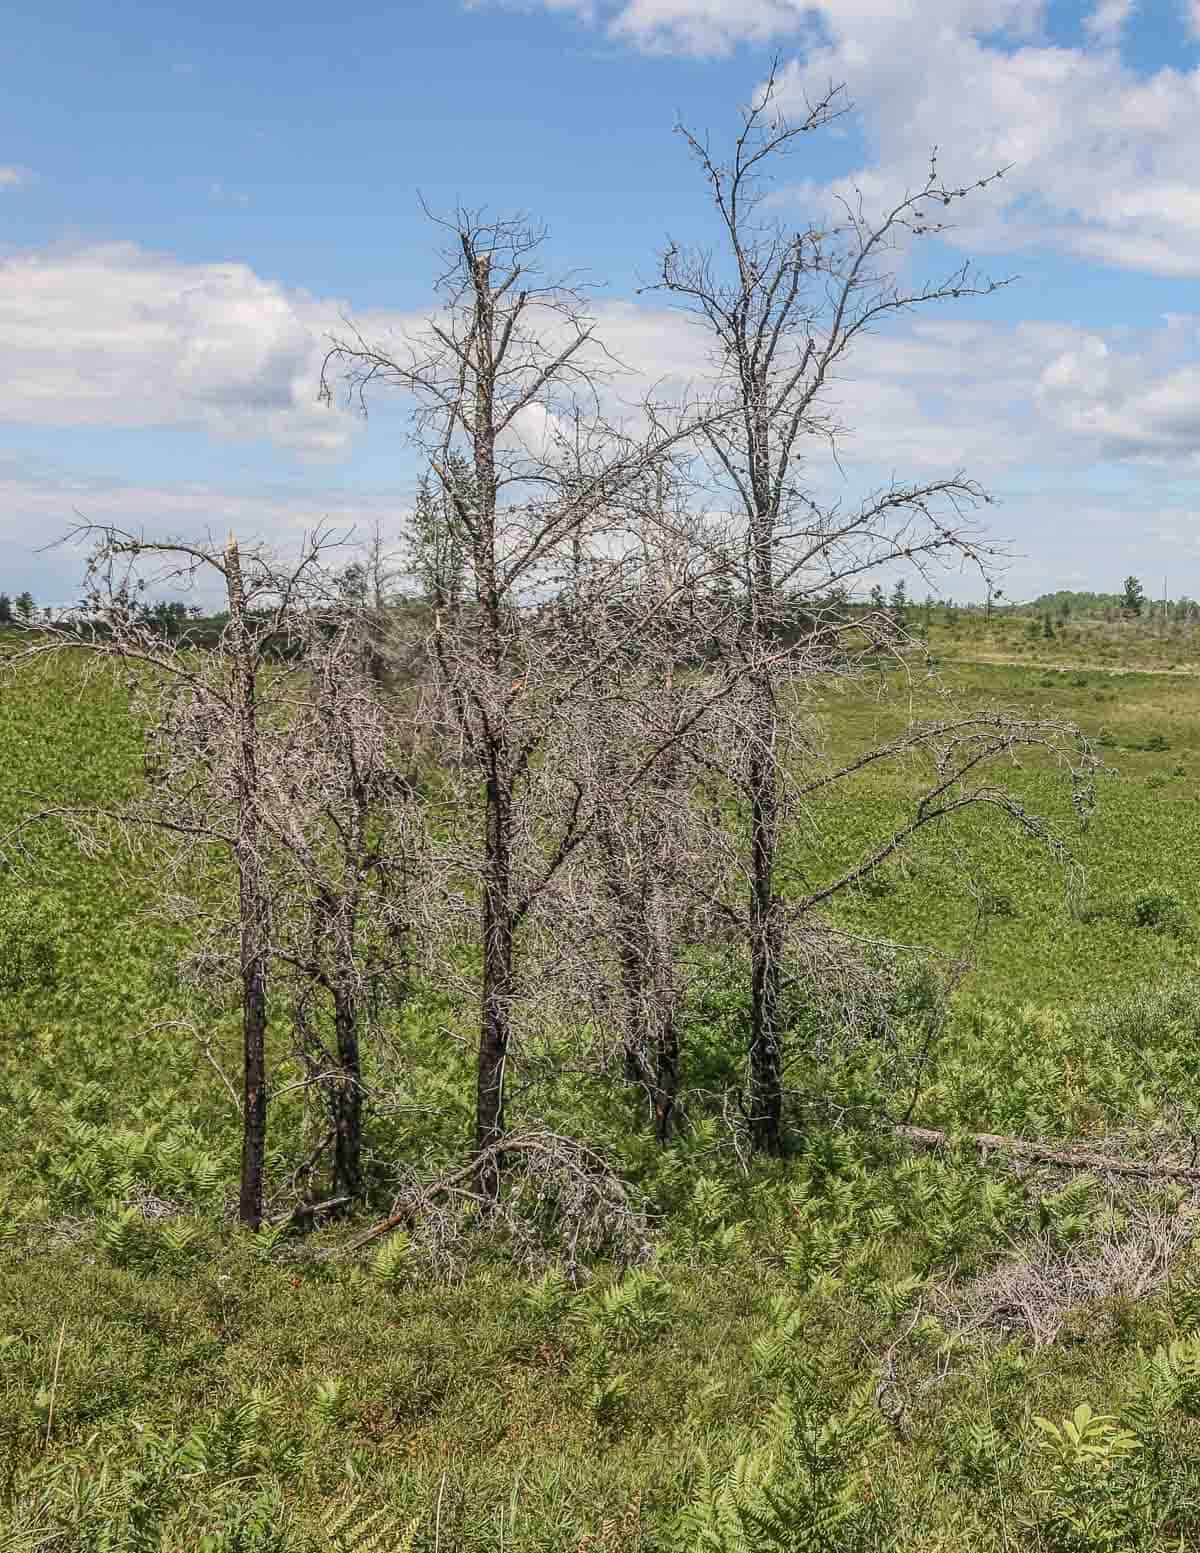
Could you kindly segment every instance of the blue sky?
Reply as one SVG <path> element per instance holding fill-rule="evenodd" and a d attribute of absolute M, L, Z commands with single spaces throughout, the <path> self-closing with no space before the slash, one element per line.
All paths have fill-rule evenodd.
<path fill-rule="evenodd" d="M 790 98 L 842 81 L 857 111 L 833 133 L 808 138 L 789 170 L 780 209 L 810 210 L 855 185 L 870 203 L 917 184 L 936 140 L 945 176 L 958 181 L 1012 163 L 1007 180 L 958 210 L 956 231 L 914 260 L 914 273 L 938 274 L 965 257 L 1017 283 L 991 298 L 901 320 L 861 349 L 842 388 L 845 480 L 824 471 L 829 491 L 850 495 L 891 475 L 933 476 L 963 467 L 998 497 L 988 525 L 1015 550 L 1009 591 L 1029 595 L 1047 586 L 1114 587 L 1128 571 L 1200 595 L 1200 1 L 1037 5 L 1034 0 L 854 0 L 807 8 L 792 0 L 531 0 L 527 3 L 292 3 L 88 6 L 9 0 L 0 35 L 0 586 L 64 602 L 75 589 L 77 558 L 38 550 L 80 514 L 160 531 L 236 528 L 286 541 L 315 518 L 402 520 L 415 473 L 397 406 L 366 423 L 315 404 L 324 336 L 347 313 L 377 331 L 408 326 L 430 303 L 436 243 L 417 201 L 527 210 L 549 225 L 548 260 L 594 278 L 602 333 L 646 374 L 695 372 L 696 351 L 653 298 L 634 299 L 662 241 L 707 230 L 704 191 L 672 126 L 678 116 L 721 137 L 778 52 Z"/>

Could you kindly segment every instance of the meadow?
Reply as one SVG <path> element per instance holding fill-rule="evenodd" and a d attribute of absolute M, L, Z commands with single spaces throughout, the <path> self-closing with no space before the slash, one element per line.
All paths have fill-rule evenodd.
<path fill-rule="evenodd" d="M 796 1151 L 784 1160 L 747 1160 L 731 1144 L 718 1109 L 697 1105 L 691 1126 L 666 1150 L 632 1122 L 628 1096 L 570 1071 L 536 1094 L 539 1117 L 605 1155 L 642 1208 L 643 1249 L 623 1262 L 598 1253 L 574 1267 L 550 1227 L 537 1266 L 484 1232 L 465 1261 L 414 1230 L 347 1249 L 371 1218 L 300 1234 L 281 1224 L 251 1235 L 234 1224 L 239 1117 L 215 1070 L 236 1068 L 237 1025 L 230 1013 L 199 1024 L 176 974 L 182 930 L 155 915 L 155 857 L 83 856 L 60 829 L 36 831 L 0 891 L 0 1550 L 252 1553 L 371 1548 L 429 1553 L 799 1550 L 1168 1550 L 1200 1546 L 1200 1262 L 1195 1209 L 1200 1086 L 1200 682 L 1187 629 L 1081 625 L 1038 637 L 1033 616 L 929 626 L 939 677 L 885 675 L 830 696 L 817 710 L 833 750 L 854 749 L 955 698 L 1077 720 L 1103 755 L 1095 812 L 1083 831 L 1053 774 L 1031 756 L 1005 775 L 1063 836 L 1070 867 L 984 813 L 929 833 L 834 909 L 846 929 L 932 947 L 965 965 L 944 1018 L 915 1001 L 909 1050 L 822 1038 L 799 1043 L 788 1082 L 807 1099 Z M 122 685 L 60 664 L 0 696 L 0 831 L 47 795 L 67 804 L 134 789 L 142 756 Z M 426 986 L 368 1070 L 389 1101 L 367 1124 L 373 1205 L 385 1213 L 403 1168 L 461 1159 L 470 1128 L 474 1010 Z M 796 889 L 885 833 L 915 788 L 913 770 L 871 768 L 822 810 L 819 833 L 791 837 L 786 867 Z M 692 967 L 683 1089 L 718 1088 L 742 1010 L 738 979 L 717 954 Z M 1184 1168 L 1175 1176 L 1081 1172 L 974 1147 L 981 1131 Z M 284 1200 L 303 1118 L 283 1070 L 272 1122 L 271 1186 Z M 918 1148 L 889 1122 L 946 1130 L 944 1148 Z"/>

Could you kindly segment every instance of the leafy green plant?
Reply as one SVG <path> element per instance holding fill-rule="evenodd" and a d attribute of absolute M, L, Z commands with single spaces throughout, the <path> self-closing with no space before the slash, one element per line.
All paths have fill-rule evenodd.
<path fill-rule="evenodd" d="M 59 974 L 62 941 L 68 930 L 65 915 L 54 896 L 44 892 L 40 894 L 7 880 L 0 892 L 0 996 L 31 995 L 54 986 Z"/>
<path fill-rule="evenodd" d="M 857 1391 L 841 1409 L 823 1415 L 792 1397 L 781 1398 L 773 1407 L 765 1441 L 739 1454 L 722 1470 L 705 1457 L 701 1459 L 693 1499 L 678 1516 L 673 1543 L 680 1553 L 822 1553 L 829 1548 L 863 1551 L 895 1547 L 899 1529 L 889 1525 L 888 1496 L 875 1474 L 868 1480 L 866 1453 L 884 1427 L 869 1387 Z"/>
<path fill-rule="evenodd" d="M 337 1427 L 343 1424 L 349 1415 L 350 1405 L 344 1380 L 337 1378 L 327 1378 L 317 1383 L 312 1406 L 313 1413 L 320 1422 L 327 1427 Z"/>
<path fill-rule="evenodd" d="M 670 1320 L 671 1285 L 658 1275 L 644 1268 L 633 1268 L 623 1278 L 605 1287 L 599 1295 L 598 1307 L 583 1317 L 594 1340 L 617 1349 L 632 1349 L 651 1341 L 662 1333 Z"/>
<path fill-rule="evenodd" d="M 552 1327 L 578 1307 L 578 1294 L 574 1287 L 558 1267 L 549 1267 L 540 1279 L 522 1291 L 521 1304 L 540 1326 Z"/>
<path fill-rule="evenodd" d="M 158 1231 L 163 1256 L 169 1265 L 181 1266 L 192 1260 L 203 1241 L 204 1233 L 203 1226 L 196 1221 L 180 1220 L 163 1222 Z"/>
<path fill-rule="evenodd" d="M 411 1553 L 423 1518 L 418 1515 L 398 1528 L 387 1511 L 377 1506 L 371 1509 L 363 1496 L 354 1496 L 343 1502 L 335 1502 L 325 1507 L 321 1514 L 319 1536 L 312 1539 L 313 1553 Z"/>
<path fill-rule="evenodd" d="M 1049 1545 L 1066 1553 L 1094 1553 L 1137 1545 L 1137 1533 L 1147 1509 L 1145 1483 L 1124 1470 L 1141 1447 L 1141 1442 L 1112 1415 L 1095 1415 L 1088 1404 L 1080 1404 L 1071 1415 L 1056 1422 L 1037 1416 L 1033 1423 L 1040 1432 L 1035 1444 L 1051 1468 L 1051 1483 L 1034 1491 L 1041 1504 L 1036 1524 Z"/>
<path fill-rule="evenodd" d="M 616 1425 L 629 1399 L 631 1386 L 629 1373 L 624 1372 L 610 1375 L 599 1375 L 592 1379 L 584 1395 L 584 1405 L 598 1426 L 610 1430 Z"/>
<path fill-rule="evenodd" d="M 1190 933 L 1190 921 L 1186 909 L 1177 894 L 1169 890 L 1157 889 L 1145 892 L 1135 898 L 1132 905 L 1132 917 L 1136 926 L 1149 929 L 1164 936 L 1185 937 Z"/>
<path fill-rule="evenodd" d="M 287 1239 L 291 1228 L 285 1221 L 275 1225 L 264 1223 L 254 1232 L 253 1241 L 255 1256 L 261 1261 L 267 1262 L 275 1259 L 276 1254 Z"/>
<path fill-rule="evenodd" d="M 389 1236 L 377 1250 L 371 1260 L 370 1271 L 372 1278 L 384 1288 L 394 1290 L 407 1281 L 413 1273 L 415 1261 L 415 1248 L 410 1236 L 405 1231 L 398 1231 Z"/>
<path fill-rule="evenodd" d="M 155 1254 L 155 1237 L 137 1207 L 127 1207 L 100 1219 L 96 1228 L 96 1241 L 115 1266 L 126 1268 L 149 1262 Z"/>

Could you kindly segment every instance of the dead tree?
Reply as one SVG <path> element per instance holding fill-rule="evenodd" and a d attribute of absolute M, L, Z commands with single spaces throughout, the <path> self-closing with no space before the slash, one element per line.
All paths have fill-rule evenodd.
<path fill-rule="evenodd" d="M 336 593 L 347 609 L 356 612 L 360 627 L 357 636 L 371 677 L 381 690 L 395 692 L 398 677 L 407 678 L 412 666 L 412 632 L 402 632 L 405 598 L 404 591 L 405 569 L 398 545 L 388 545 L 381 520 L 376 517 L 369 523 L 364 537 L 355 545 L 356 558 L 341 572 Z"/>
<path fill-rule="evenodd" d="M 591 844 L 576 858 L 568 899 L 577 919 L 581 956 L 574 972 L 582 985 L 602 967 L 596 943 L 610 943 L 618 966 L 624 1075 L 646 1095 L 655 1136 L 668 1144 L 680 1119 L 684 950 L 712 931 L 706 901 L 730 866 L 724 832 L 713 829 L 699 796 L 708 770 L 728 768 L 732 755 L 713 738 L 730 725 L 712 712 L 727 688 L 702 668 L 732 624 L 730 600 L 711 584 L 725 569 L 701 518 L 687 509 L 687 491 L 675 469 L 660 465 L 629 493 L 624 512 L 632 544 L 629 593 L 611 608 L 637 608 L 649 624 L 625 650 L 608 655 L 589 690 L 595 705 L 579 735 L 596 775 L 598 816 Z M 595 631 L 596 608 L 580 608 L 580 629 Z"/>
<path fill-rule="evenodd" d="M 597 668 L 597 651 L 580 634 L 566 635 L 546 603 L 586 551 L 589 566 L 619 582 L 621 559 L 604 548 L 614 501 L 681 432 L 664 428 L 652 405 L 644 405 L 639 439 L 601 421 L 596 393 L 597 352 L 580 298 L 566 286 L 537 285 L 533 258 L 542 234 L 520 221 L 488 222 L 461 210 L 447 225 L 452 241 L 441 286 L 444 305 L 422 336 L 395 346 L 374 346 L 358 335 L 334 341 L 326 362 L 325 393 L 332 369 L 342 368 L 361 405 L 376 386 L 398 387 L 415 401 L 415 435 L 424 450 L 436 488 L 428 495 L 444 518 L 450 558 L 461 558 L 463 585 L 458 602 L 446 596 L 436 610 L 429 643 L 448 743 L 459 748 L 472 785 L 463 812 L 476 816 L 482 964 L 475 1139 L 481 1196 L 497 1196 L 505 1118 L 505 1078 L 519 988 L 518 935 L 534 904 L 595 823 L 594 790 L 567 765 L 560 769 L 547 752 L 550 737 Z M 631 619 L 622 627 L 631 637 L 639 623 Z"/>
<path fill-rule="evenodd" d="M 987 177 L 966 189 L 945 186 L 933 161 L 926 183 L 874 219 L 846 204 L 841 222 L 796 229 L 773 217 L 766 202 L 772 172 L 804 136 L 829 125 L 845 110 L 834 90 L 794 122 L 782 115 L 776 71 L 747 110 L 727 161 L 695 133 L 678 126 L 706 181 L 716 209 L 721 237 L 718 251 L 668 244 L 656 286 L 703 323 L 711 336 L 718 364 L 717 413 L 705 425 L 703 444 L 715 485 L 740 521 L 744 626 L 739 650 L 751 691 L 743 708 L 746 754 L 740 777 L 747 810 L 749 866 L 750 1106 L 755 1147 L 772 1154 L 781 1148 L 780 956 L 783 908 L 777 883 L 783 772 L 788 760 L 789 714 L 782 703 L 787 683 L 806 668 L 780 659 L 775 649 L 790 608 L 826 601 L 882 564 L 914 565 L 940 557 L 982 562 L 989 552 L 962 522 L 963 509 L 984 498 L 980 488 L 960 474 L 925 484 L 894 485 L 848 513 L 819 505 L 802 481 L 804 445 L 815 436 L 834 444 L 838 430 L 825 404 L 833 371 L 872 326 L 899 312 L 965 295 L 986 295 L 996 285 L 972 280 L 966 266 L 939 282 L 912 291 L 897 285 L 882 263 L 899 238 L 938 231 L 933 212 L 990 183 Z M 812 639 L 800 643 L 797 657 L 812 660 Z"/>
<path fill-rule="evenodd" d="M 245 552 L 231 535 L 227 544 L 152 541 L 112 526 L 84 525 L 72 537 L 94 544 L 86 587 L 89 621 L 81 627 L 46 625 L 32 645 L 7 660 L 10 672 L 29 668 L 48 655 L 82 650 L 96 667 L 110 665 L 122 671 L 146 739 L 145 790 L 122 804 L 66 809 L 50 806 L 27 817 L 24 826 L 55 818 L 73 827 L 82 844 L 93 848 L 113 839 L 136 849 L 157 836 L 162 906 L 191 920 L 211 918 L 195 899 L 196 881 L 212 879 L 211 857 L 222 854 L 233 862 L 237 879 L 237 974 L 242 1030 L 242 1153 L 239 1194 L 239 1220 L 254 1229 L 262 1222 L 268 1111 L 267 1054 L 268 999 L 274 926 L 271 895 L 270 743 L 287 717 L 287 690 L 299 667 L 284 656 L 294 644 L 331 537 L 322 531 L 308 538 L 295 565 L 282 569 L 260 546 Z M 165 635 L 139 603 L 149 567 L 155 584 L 217 582 L 224 595 L 228 617 L 215 650 L 194 650 L 186 636 Z"/>
<path fill-rule="evenodd" d="M 327 1109 L 333 1161 L 328 1195 L 351 1202 L 363 1196 L 362 1164 L 364 1081 L 361 1044 L 387 1007 L 394 1012 L 407 997 L 421 954 L 432 939 L 436 870 L 430 866 L 423 810 L 411 777 L 411 728 L 400 705 L 378 691 L 372 623 L 336 596 L 310 607 L 300 625 L 303 673 L 293 686 L 284 723 L 267 747 L 263 779 L 273 913 L 272 960 L 288 983 L 300 1054 Z"/>
<path fill-rule="evenodd" d="M 234 846 L 239 885 L 240 966 L 243 1019 L 243 1117 L 239 1212 L 240 1222 L 256 1229 L 262 1219 L 267 1125 L 267 1084 L 266 1065 L 267 989 L 270 955 L 270 901 L 265 882 L 260 833 L 262 806 L 258 764 L 259 744 L 257 695 L 263 657 L 247 617 L 246 592 L 238 543 L 231 533 L 222 561 L 228 605 L 229 689 L 236 732 Z"/>

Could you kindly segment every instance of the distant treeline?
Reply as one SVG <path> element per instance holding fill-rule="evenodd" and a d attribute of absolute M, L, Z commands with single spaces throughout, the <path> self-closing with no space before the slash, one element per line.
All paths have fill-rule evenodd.
<path fill-rule="evenodd" d="M 1065 590 L 1046 593 L 1025 604 L 1007 606 L 1010 612 L 1031 613 L 1051 616 L 1058 619 L 1112 618 L 1129 613 L 1127 594 Z M 1176 622 L 1200 618 L 1200 603 L 1185 595 L 1166 601 L 1168 619 Z M 1144 618 L 1162 618 L 1163 600 L 1143 597 L 1136 612 Z"/>

